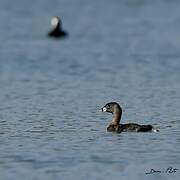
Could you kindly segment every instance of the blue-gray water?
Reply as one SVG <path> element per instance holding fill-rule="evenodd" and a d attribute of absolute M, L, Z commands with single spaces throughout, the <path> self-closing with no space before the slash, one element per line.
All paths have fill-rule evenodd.
<path fill-rule="evenodd" d="M 150 175 L 144 174 L 152 169 L 164 171 L 170 166 L 180 169 L 180 10 L 180 2 L 168 0 L 151 1 L 145 0 L 105 0 L 101 1 L 85 0 L 59 0 L 54 1 L 42 0 L 20 0 L 16 1 L 8 0 L 0 0 L 0 7 L 0 150 L 0 179 L 5 180 L 35 179 L 40 180 L 59 179 L 68 180 L 75 179 L 80 180 L 89 179 L 136 179 L 180 179 L 180 170 L 175 173 L 158 173 Z M 99 112 L 100 107 L 110 101 L 117 101 L 123 106 L 122 122 L 134 122 L 142 124 L 151 124 L 160 129 L 160 133 L 129 133 L 115 134 L 106 132 L 106 127 L 111 118 L 110 114 Z M 46 34 L 50 28 L 50 18 L 55 15 L 62 16 L 63 28 L 69 32 L 70 36 L 66 39 L 61 40 L 47 39 Z"/>

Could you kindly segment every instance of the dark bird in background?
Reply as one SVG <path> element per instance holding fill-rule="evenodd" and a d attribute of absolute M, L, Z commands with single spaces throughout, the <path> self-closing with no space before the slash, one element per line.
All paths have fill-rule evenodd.
<path fill-rule="evenodd" d="M 48 34 L 49 37 L 59 38 L 63 38 L 67 36 L 68 35 L 66 31 L 62 30 L 62 23 L 60 18 L 56 16 L 54 17 L 52 17 L 51 22 L 52 29 Z"/>
<path fill-rule="evenodd" d="M 113 117 L 112 116 L 112 121 L 110 123 L 107 128 L 107 131 L 120 133 L 125 131 L 132 132 L 147 132 L 152 131 L 157 132 L 160 130 L 154 129 L 152 125 L 141 125 L 134 123 L 121 124 L 120 122 L 122 114 L 122 110 L 120 105 L 116 102 L 109 102 L 111 103 L 107 103 L 103 108 L 102 106 L 102 112 L 107 112 L 112 113 Z"/>

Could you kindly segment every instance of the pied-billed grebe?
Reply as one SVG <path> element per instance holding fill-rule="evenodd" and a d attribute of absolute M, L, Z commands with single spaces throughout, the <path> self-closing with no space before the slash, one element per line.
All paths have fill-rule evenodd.
<path fill-rule="evenodd" d="M 111 103 L 107 103 L 102 109 L 102 112 L 108 112 L 113 114 L 113 117 L 111 123 L 108 125 L 107 130 L 108 131 L 120 133 L 124 131 L 137 132 L 146 132 L 154 130 L 155 131 L 159 131 L 152 128 L 154 127 L 151 125 L 141 125 L 134 123 L 120 124 L 121 117 L 122 113 L 122 110 L 119 104 L 115 102 L 109 102 Z"/>
<path fill-rule="evenodd" d="M 62 25 L 61 21 L 59 17 L 56 16 L 52 18 L 51 21 L 52 29 L 48 34 L 49 37 L 59 38 L 67 36 L 67 32 L 66 32 L 62 30 Z"/>

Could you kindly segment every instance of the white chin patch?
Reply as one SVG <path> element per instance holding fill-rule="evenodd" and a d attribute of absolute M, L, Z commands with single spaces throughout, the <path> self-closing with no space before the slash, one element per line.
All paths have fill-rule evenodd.
<path fill-rule="evenodd" d="M 103 112 L 106 112 L 107 110 L 107 108 L 105 107 L 103 107 Z"/>
<path fill-rule="evenodd" d="M 59 21 L 60 20 L 56 17 L 53 17 L 51 20 L 51 24 L 54 28 L 55 25 L 56 27 L 57 25 Z"/>

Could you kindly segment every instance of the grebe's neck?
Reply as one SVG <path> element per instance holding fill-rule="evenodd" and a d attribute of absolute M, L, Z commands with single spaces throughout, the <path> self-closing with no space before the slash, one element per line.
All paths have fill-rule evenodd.
<path fill-rule="evenodd" d="M 115 109 L 114 113 L 113 111 L 113 115 L 112 119 L 111 124 L 115 125 L 119 125 L 120 123 L 122 112 L 122 110 L 120 109 Z"/>

